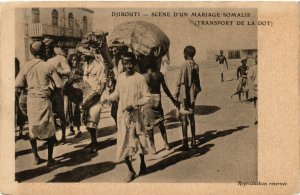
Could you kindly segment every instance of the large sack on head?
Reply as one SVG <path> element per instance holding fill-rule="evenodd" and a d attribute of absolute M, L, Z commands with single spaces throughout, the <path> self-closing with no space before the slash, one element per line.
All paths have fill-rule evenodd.
<path fill-rule="evenodd" d="M 168 53 L 169 48 L 170 44 L 170 41 L 166 34 L 158 27 L 154 24 L 143 21 L 135 21 L 123 23 L 117 26 L 113 31 L 110 36 L 109 45 L 111 45 L 115 42 L 123 43 L 133 50 L 137 54 L 148 56 L 152 51 L 156 57 L 160 57 Z"/>

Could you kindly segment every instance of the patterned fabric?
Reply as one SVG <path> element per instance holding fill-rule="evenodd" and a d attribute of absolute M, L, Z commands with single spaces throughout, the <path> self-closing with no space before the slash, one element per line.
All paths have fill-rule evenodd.
<path fill-rule="evenodd" d="M 141 21 L 135 21 L 133 22 L 129 22 L 123 23 L 117 26 L 110 35 L 110 39 L 109 43 L 111 46 L 113 42 L 118 42 L 123 43 L 132 49 L 136 53 L 148 56 L 152 50 L 155 56 L 163 56 L 169 51 L 170 41 L 166 34 L 159 28 L 155 25 L 147 22 Z"/>
<path fill-rule="evenodd" d="M 101 83 L 106 82 L 106 75 L 105 68 L 104 64 L 100 61 L 94 60 L 91 64 L 87 65 L 86 63 L 84 66 L 84 75 L 83 80 L 87 84 L 83 85 L 83 102 L 86 102 L 91 96 L 93 94 L 98 90 L 99 90 Z M 84 111 L 83 116 L 83 121 L 86 127 L 93 128 L 97 128 L 100 120 L 100 113 L 102 108 L 102 104 L 100 102 L 100 98 L 98 102 L 97 102 L 87 110 Z"/>

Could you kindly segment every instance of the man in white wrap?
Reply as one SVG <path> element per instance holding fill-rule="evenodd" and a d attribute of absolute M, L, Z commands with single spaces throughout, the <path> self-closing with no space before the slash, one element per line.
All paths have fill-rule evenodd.
<path fill-rule="evenodd" d="M 129 172 L 126 182 L 132 181 L 136 176 L 136 174 L 132 166 L 130 159 L 130 157 L 137 153 L 140 155 L 140 170 L 139 175 L 145 174 L 146 169 L 146 165 L 144 159 L 144 155 L 148 153 L 148 148 L 146 140 L 146 135 L 141 108 L 141 106 L 147 104 L 150 99 L 150 95 L 146 81 L 144 76 L 143 76 L 137 72 L 135 72 L 134 67 L 136 63 L 136 59 L 134 54 L 130 52 L 123 53 L 122 62 L 126 72 L 121 73 L 118 77 L 115 91 L 107 97 L 102 100 L 103 103 L 107 101 L 113 101 L 119 98 L 117 118 L 118 133 L 117 138 L 117 147 L 116 160 L 119 161 L 125 159 Z"/>

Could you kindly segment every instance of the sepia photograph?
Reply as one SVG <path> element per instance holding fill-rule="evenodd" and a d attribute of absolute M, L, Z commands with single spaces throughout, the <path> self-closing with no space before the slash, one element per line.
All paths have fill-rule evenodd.
<path fill-rule="evenodd" d="M 15 148 L 16 168 L 15 179 L 19 182 L 189 182 L 220 182 L 257 181 L 257 74 L 258 59 L 257 44 L 257 27 L 237 25 L 239 17 L 245 17 L 250 21 L 257 22 L 257 9 L 164 9 L 160 11 L 148 9 L 98 9 L 76 8 L 21 8 L 16 10 L 15 72 L 16 78 L 16 95 Z"/>
<path fill-rule="evenodd" d="M 299 84 L 300 12 L 298 3 L 268 2 L 87 2 L 30 2 L 8 3 L 1 7 L 0 110 L 0 178 L 0 193 L 7 194 L 201 194 L 294 194 L 299 191 L 299 124 Z"/>

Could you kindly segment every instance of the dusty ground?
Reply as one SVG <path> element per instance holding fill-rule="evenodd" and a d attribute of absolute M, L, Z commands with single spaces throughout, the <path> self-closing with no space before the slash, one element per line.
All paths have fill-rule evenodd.
<path fill-rule="evenodd" d="M 146 160 L 149 174 L 137 178 L 132 182 L 217 182 L 221 183 L 243 181 L 257 181 L 257 126 L 253 124 L 254 120 L 254 110 L 252 104 L 240 103 L 237 97 L 231 99 L 230 96 L 235 90 L 238 82 L 235 78 L 236 67 L 231 67 L 225 74 L 225 82 L 221 83 L 217 66 L 210 64 L 202 64 L 200 69 L 201 73 L 202 92 L 198 97 L 196 104 L 196 131 L 198 148 L 192 149 L 188 152 L 183 152 L 176 150 L 180 145 L 182 136 L 180 123 L 175 116 L 175 109 L 169 100 L 164 95 L 163 102 L 163 107 L 165 111 L 168 137 L 172 150 L 168 151 L 163 150 L 163 145 L 160 133 L 156 130 L 155 138 L 157 150 L 160 152 L 156 155 L 147 155 Z M 102 113 L 100 125 L 98 131 L 98 154 L 90 155 L 83 147 L 89 143 L 89 133 L 82 127 L 83 135 L 79 140 L 68 136 L 68 145 L 54 147 L 54 156 L 61 161 L 61 165 L 55 168 L 47 168 L 45 163 L 38 166 L 33 166 L 33 157 L 28 140 L 20 140 L 16 142 L 16 179 L 21 182 L 122 182 L 128 173 L 124 163 L 115 164 L 114 160 L 116 149 L 116 132 L 113 120 L 107 107 Z M 178 69 L 170 66 L 166 77 L 167 83 L 172 91 L 174 84 L 174 79 L 177 73 Z M 47 149 L 39 142 L 39 153 L 42 158 L 47 158 Z M 138 157 L 133 163 L 137 173 L 139 161 Z M 57 137 L 62 136 L 58 130 Z"/>

